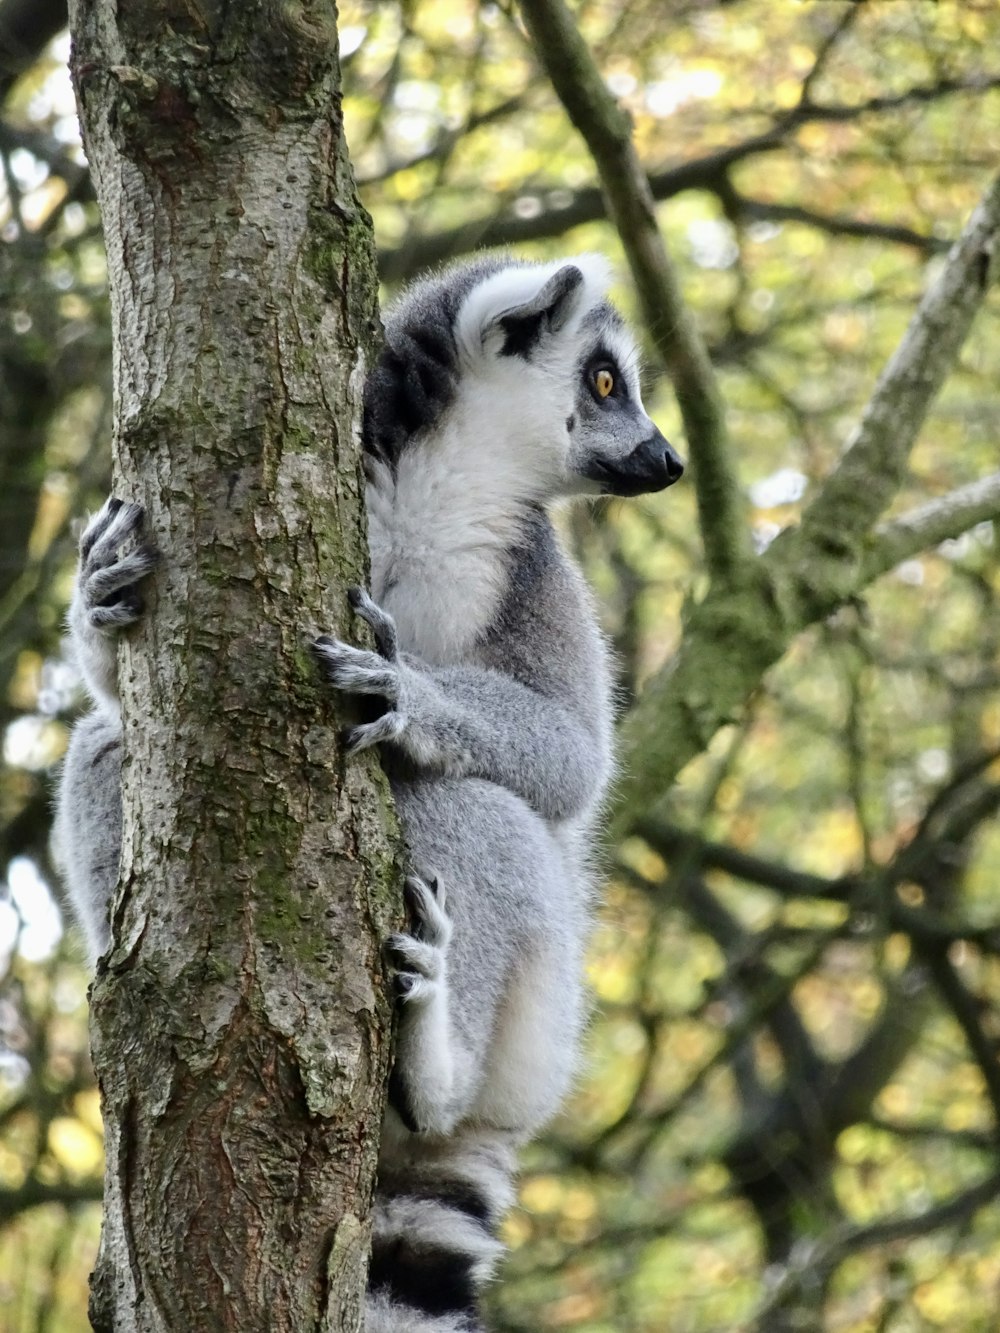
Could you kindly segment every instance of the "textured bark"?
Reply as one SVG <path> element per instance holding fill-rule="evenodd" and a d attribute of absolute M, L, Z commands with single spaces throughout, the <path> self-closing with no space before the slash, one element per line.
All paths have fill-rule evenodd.
<path fill-rule="evenodd" d="M 117 491 L 146 505 L 151 533 L 164 554 L 145 620 L 120 654 L 125 735 L 122 876 L 115 912 L 115 947 L 93 990 L 92 1046 L 104 1104 L 107 1157 L 105 1218 L 90 1311 L 95 1328 L 113 1330 L 351 1330 L 359 1325 L 366 1269 L 367 1223 L 388 1054 L 389 1010 L 382 997 L 377 941 L 394 909 L 392 816 L 381 776 L 371 763 L 342 764 L 331 700 L 312 668 L 307 639 L 319 627 L 345 632 L 344 585 L 365 580 L 365 548 L 357 421 L 365 361 L 378 324 L 369 221 L 358 205 L 342 135 L 334 5 L 322 1 L 229 6 L 206 0 L 81 0 L 73 6 L 73 70 L 107 235 L 115 338 Z"/>

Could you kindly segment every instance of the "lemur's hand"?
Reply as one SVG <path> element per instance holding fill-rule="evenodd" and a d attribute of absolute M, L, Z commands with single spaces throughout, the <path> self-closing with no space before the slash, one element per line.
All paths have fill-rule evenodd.
<path fill-rule="evenodd" d="M 131 538 L 141 534 L 144 516 L 143 506 L 111 497 L 89 522 L 80 540 L 80 562 L 75 599 L 87 626 L 109 635 L 137 621 L 144 608 L 138 585 L 158 564 L 160 555 L 150 543 L 141 541 L 126 555 L 120 555 L 120 548 Z"/>
<path fill-rule="evenodd" d="M 352 694 L 382 696 L 386 701 L 388 710 L 374 721 L 349 728 L 345 734 L 345 742 L 352 753 L 399 738 L 407 727 L 407 718 L 400 708 L 402 689 L 402 665 L 399 659 L 396 627 L 392 617 L 382 610 L 362 588 L 353 587 L 348 590 L 348 599 L 353 610 L 371 626 L 377 647 L 376 653 L 359 648 L 325 635 L 314 641 L 313 648 L 327 677 L 336 688 Z"/>
<path fill-rule="evenodd" d="M 391 934 L 386 942 L 385 951 L 392 973 L 396 996 L 403 1002 L 425 1002 L 435 997 L 436 991 L 444 986 L 447 948 L 452 934 L 452 924 L 446 910 L 446 891 L 437 877 L 425 878 L 410 874 L 404 882 L 405 898 L 413 924 L 411 931 Z"/>
<path fill-rule="evenodd" d="M 79 542 L 80 560 L 69 616 L 73 654 L 94 700 L 117 706 L 117 636 L 140 618 L 144 607 L 139 585 L 158 565 L 161 556 L 152 544 L 141 538 L 145 512 L 141 506 L 111 497 L 87 525 Z"/>

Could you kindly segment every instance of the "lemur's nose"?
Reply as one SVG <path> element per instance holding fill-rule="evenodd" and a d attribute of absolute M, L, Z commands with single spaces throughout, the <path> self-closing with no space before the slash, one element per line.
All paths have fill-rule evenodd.
<path fill-rule="evenodd" d="M 661 434 L 658 439 L 662 446 L 662 466 L 667 479 L 666 484 L 670 485 L 680 479 L 684 472 L 685 468 L 684 462 L 665 438 Z"/>
<path fill-rule="evenodd" d="M 633 457 L 642 458 L 642 469 L 645 473 L 651 490 L 662 489 L 675 483 L 684 473 L 684 463 L 668 441 L 655 426 L 654 433 L 641 444 Z"/>

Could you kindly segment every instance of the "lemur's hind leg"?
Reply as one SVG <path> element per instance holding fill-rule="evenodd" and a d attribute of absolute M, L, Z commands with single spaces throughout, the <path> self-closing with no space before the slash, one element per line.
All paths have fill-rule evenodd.
<path fill-rule="evenodd" d="M 385 948 L 395 971 L 395 988 L 400 1004 L 400 1024 L 396 1057 L 390 1085 L 390 1100 L 408 1127 L 415 1131 L 445 1134 L 451 1131 L 464 1106 L 472 1064 L 456 1037 L 450 1015 L 451 998 L 448 981 L 448 950 L 453 928 L 446 909 L 446 892 L 439 880 L 410 875 L 404 883 L 405 898 L 414 924 L 412 932 L 391 935 Z"/>

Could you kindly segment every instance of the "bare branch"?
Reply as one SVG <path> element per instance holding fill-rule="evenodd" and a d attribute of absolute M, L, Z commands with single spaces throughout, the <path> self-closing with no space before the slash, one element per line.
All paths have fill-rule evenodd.
<path fill-rule="evenodd" d="M 919 956 L 929 972 L 939 996 L 961 1028 L 970 1052 L 982 1075 L 992 1109 L 996 1134 L 1000 1139 L 1000 1064 L 997 1060 L 997 1044 L 988 1037 L 981 1024 L 979 1006 L 974 996 L 970 993 L 948 955 L 946 948 L 939 943 L 932 946 L 926 941 L 918 941 Z"/>
<path fill-rule="evenodd" d="M 863 559 L 862 580 L 866 584 L 912 557 L 936 546 L 943 541 L 960 535 L 978 524 L 1000 518 L 1000 471 L 953 491 L 876 528 Z"/>
<path fill-rule="evenodd" d="M 894 497 L 904 477 L 909 455 L 928 409 L 955 362 L 975 314 L 997 273 L 1000 229 L 1000 180 L 998 176 L 987 190 L 938 277 L 927 290 L 901 342 L 882 375 L 838 465 L 804 513 L 795 543 L 853 557 L 857 546 Z"/>
<path fill-rule="evenodd" d="M 457 127 L 443 129 L 429 146 L 406 160 L 392 161 L 379 170 L 367 176 L 359 177 L 357 183 L 360 189 L 382 184 L 399 174 L 440 158 L 450 153 L 461 140 L 483 126 L 493 124 L 524 108 L 526 98 L 523 92 L 505 99 L 482 112 L 471 114 Z"/>
<path fill-rule="evenodd" d="M 836 20 L 817 48 L 813 64 L 802 82 L 798 102 L 798 107 L 809 107 L 812 103 L 812 88 L 825 69 L 828 62 L 840 40 L 857 19 L 861 6 L 855 5 L 845 10 Z"/>
<path fill-rule="evenodd" d="M 688 761 L 703 750 L 721 726 L 739 717 L 767 669 L 780 659 L 797 633 L 854 597 L 865 587 L 864 549 L 871 527 L 893 498 L 901 484 L 912 445 L 931 402 L 956 359 L 975 312 L 995 275 L 997 240 L 1000 229 L 1000 181 L 992 182 L 937 278 L 923 298 L 898 349 L 881 378 L 841 462 L 803 516 L 801 527 L 783 532 L 758 561 L 737 595 L 718 585 L 687 612 L 684 639 L 676 657 L 650 683 L 625 722 L 625 749 L 636 759 L 619 784 L 614 834 L 620 835 L 664 792 Z"/>
<path fill-rule="evenodd" d="M 891 891 L 906 881 L 929 886 L 937 877 L 942 860 L 954 856 L 954 847 L 964 845 L 985 821 L 993 817 L 1000 805 L 1000 787 L 991 784 L 971 785 L 974 777 L 997 758 L 992 752 L 978 758 L 935 796 L 911 840 L 899 848 L 891 860 L 876 870 L 889 925 L 932 947 L 943 947 L 962 939 L 995 951 L 1000 950 L 1000 924 L 994 922 L 979 924 L 962 923 L 925 907 L 911 907 L 898 900 Z M 686 874 L 712 868 L 734 878 L 766 888 L 786 899 L 808 899 L 863 905 L 872 888 L 871 878 L 853 872 L 836 878 L 826 878 L 701 837 L 662 820 L 646 816 L 636 821 L 633 830 L 672 865 L 680 864 Z"/>
<path fill-rule="evenodd" d="M 829 1238 L 804 1252 L 794 1265 L 787 1268 L 755 1313 L 755 1327 L 762 1330 L 771 1326 L 764 1321 L 779 1311 L 785 1309 L 804 1285 L 814 1286 L 825 1275 L 830 1275 L 849 1256 L 867 1249 L 918 1236 L 923 1236 L 946 1227 L 967 1223 L 979 1210 L 1000 1196 L 1000 1172 L 996 1172 L 970 1188 L 920 1213 L 899 1216 L 866 1226 L 844 1226 Z"/>
<path fill-rule="evenodd" d="M 716 194 L 726 211 L 761 220 L 801 222 L 834 235 L 880 239 L 931 254 L 948 249 L 950 242 L 903 226 L 821 213 L 806 207 L 746 198 L 736 192 L 729 178 L 730 168 L 755 156 L 785 150 L 794 132 L 805 125 L 826 122 L 843 123 L 871 114 L 882 114 L 913 102 L 926 103 L 955 94 L 984 92 L 1000 84 L 1000 78 L 984 75 L 962 81 L 954 80 L 910 89 L 892 98 L 877 98 L 851 106 L 822 106 L 807 102 L 781 114 L 769 128 L 734 144 L 649 173 L 648 180 L 654 201 L 662 202 L 692 189 Z M 479 246 L 514 246 L 565 235 L 568 230 L 609 216 L 602 190 L 592 187 L 575 191 L 569 203 L 545 207 L 531 217 L 493 215 L 413 239 L 401 248 L 382 248 L 379 256 L 380 272 L 386 282 L 401 282 L 422 268 L 448 260 Z M 553 191 L 565 192 L 565 183 L 559 180 L 539 183 L 532 192 L 542 200 Z"/>
<path fill-rule="evenodd" d="M 757 221 L 785 222 L 798 223 L 832 235 L 864 240 L 878 240 L 909 247 L 927 255 L 946 252 L 952 243 L 941 238 L 920 233 L 904 226 L 884 223 L 837 214 L 824 214 L 805 207 L 749 198 L 732 189 L 727 192 L 720 190 L 720 198 L 729 215 Z"/>
<path fill-rule="evenodd" d="M 102 1196 L 102 1181 L 97 1179 L 79 1184 L 66 1183 L 50 1185 L 43 1184 L 34 1179 L 30 1179 L 16 1189 L 0 1191 L 0 1227 L 29 1209 L 54 1203 L 69 1206 L 99 1202 Z"/>

